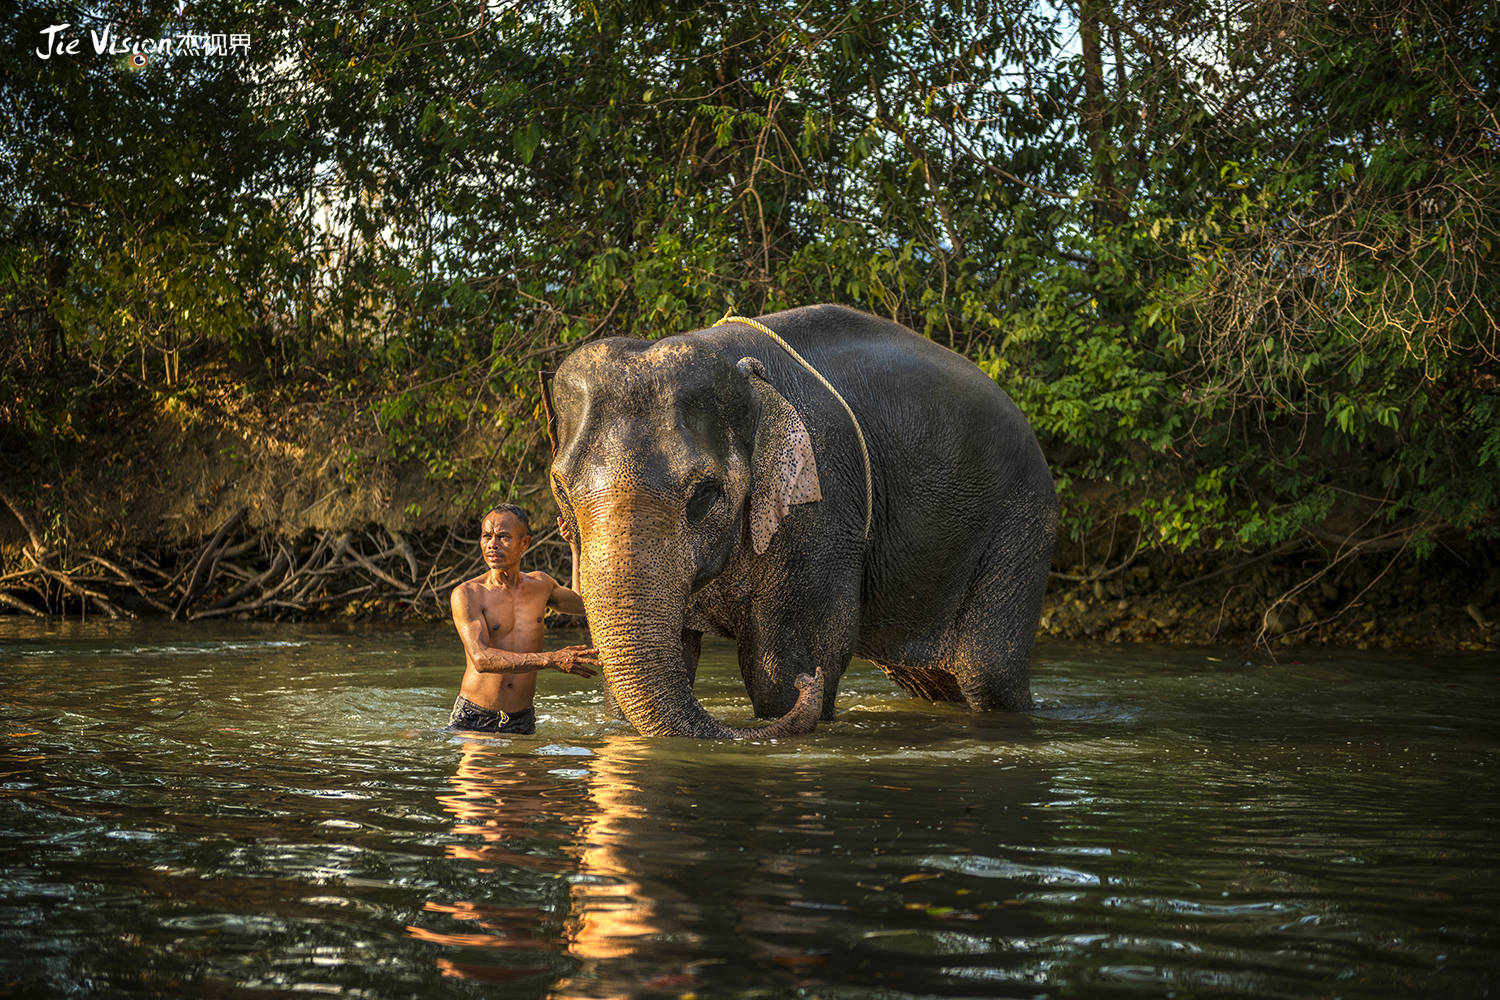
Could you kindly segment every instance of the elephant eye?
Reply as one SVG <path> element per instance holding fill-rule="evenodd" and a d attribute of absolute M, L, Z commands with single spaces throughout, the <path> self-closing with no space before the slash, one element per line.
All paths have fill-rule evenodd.
<path fill-rule="evenodd" d="M 712 478 L 700 482 L 694 489 L 687 503 L 686 512 L 689 520 L 697 522 L 707 515 L 723 496 L 722 484 Z"/>

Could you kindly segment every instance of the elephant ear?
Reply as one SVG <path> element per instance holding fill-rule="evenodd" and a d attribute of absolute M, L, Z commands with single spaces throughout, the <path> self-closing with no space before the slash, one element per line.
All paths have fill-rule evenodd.
<path fill-rule="evenodd" d="M 552 397 L 552 384 L 556 371 L 543 369 L 538 373 L 546 420 L 546 427 L 551 453 L 555 456 L 558 448 L 556 418 Z"/>
<path fill-rule="evenodd" d="M 768 380 L 763 366 L 755 358 L 745 357 L 737 365 L 759 398 L 759 417 L 756 427 L 751 467 L 751 491 L 747 506 L 752 547 L 756 555 L 764 553 L 778 527 L 793 505 L 818 501 L 822 496 L 811 438 L 798 413 Z"/>

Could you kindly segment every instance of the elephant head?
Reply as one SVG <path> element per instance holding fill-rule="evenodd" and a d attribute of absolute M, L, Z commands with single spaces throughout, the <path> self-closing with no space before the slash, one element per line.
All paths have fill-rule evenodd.
<path fill-rule="evenodd" d="M 654 343 L 614 338 L 589 344 L 574 352 L 551 378 L 543 374 L 543 395 L 552 450 L 551 487 L 574 546 L 575 573 L 609 688 L 628 721 L 642 734 L 720 737 L 769 737 L 811 731 L 821 711 L 823 676 L 797 678 L 798 701 L 786 715 L 761 729 L 735 730 L 714 719 L 695 698 L 682 637 L 689 600 L 743 554 L 764 552 L 793 506 L 821 498 L 811 438 L 796 410 L 767 380 L 763 367 L 755 359 L 726 357 L 695 337 L 680 337 Z"/>

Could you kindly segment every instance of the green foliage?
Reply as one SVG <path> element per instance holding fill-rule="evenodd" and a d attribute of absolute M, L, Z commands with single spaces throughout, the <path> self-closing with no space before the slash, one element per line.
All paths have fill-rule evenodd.
<path fill-rule="evenodd" d="M 0 445 L 26 463 L 63 466 L 95 432 L 229 369 L 259 399 L 290 383 L 322 395 L 380 441 L 345 462 L 353 479 L 409 466 L 463 494 L 541 483 L 544 445 L 536 430 L 535 374 L 583 340 L 618 333 L 660 337 L 709 323 L 723 314 L 834 300 L 893 317 L 972 358 L 1008 390 L 1036 426 L 1063 490 L 1065 525 L 1087 534 L 1103 505 L 1137 518 L 1146 544 L 1172 548 L 1275 546 L 1310 532 L 1429 540 L 1442 533 L 1494 539 L 1500 443 L 1496 302 L 1500 302 L 1496 15 L 1475 2 L 1416 8 L 1401 2 L 1250 7 L 1230 16 L 1207 2 L 1002 6 L 950 0 L 698 8 L 642 1 L 577 6 L 366 5 L 354 19 L 312 4 L 217 3 L 148 5 L 131 28 L 147 37 L 205 25 L 252 34 L 250 54 L 221 59 L 176 55 L 134 73 L 109 60 L 10 58 L 0 72 L 7 118 L 0 146 Z M 0 27 L 5 51 L 29 54 L 54 12 L 36 7 Z M 456 461 L 459 441 L 477 434 L 496 443 L 484 469 Z"/>
<path fill-rule="evenodd" d="M 1482 5 L 1451 5 L 1437 18 L 1415 16 L 1399 3 L 1254 10 L 1224 36 L 1151 20 L 1144 5 L 1125 16 L 1085 3 L 1081 30 L 1112 42 L 1113 59 L 1094 55 L 1098 95 L 1079 109 L 1085 139 L 1096 152 L 1080 177 L 1062 258 L 1037 262 L 1033 301 L 1004 315 L 1004 338 L 981 363 L 1007 386 L 1080 477 L 1126 485 L 1137 516 L 1161 545 L 1268 547 L 1311 532 L 1319 540 L 1404 540 L 1429 552 L 1436 533 L 1493 539 L 1497 527 L 1492 449 L 1500 342 L 1493 305 L 1500 297 L 1495 255 L 1500 183 L 1494 160 L 1497 83 L 1489 53 L 1498 22 Z M 1161 52 L 1207 52 L 1204 61 L 1163 59 Z M 1087 94 L 1087 52 L 1076 65 Z"/>

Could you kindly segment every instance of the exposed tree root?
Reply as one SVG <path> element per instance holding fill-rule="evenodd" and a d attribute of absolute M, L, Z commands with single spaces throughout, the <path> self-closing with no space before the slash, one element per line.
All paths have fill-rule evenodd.
<path fill-rule="evenodd" d="M 62 552 L 45 547 L 26 510 L 0 489 L 0 502 L 10 509 L 32 540 L 23 548 L 21 564 L 0 568 L 0 611 L 39 616 L 102 613 L 114 618 L 133 618 L 143 614 L 187 620 L 246 617 L 284 620 L 377 608 L 383 615 L 443 618 L 452 586 L 483 571 L 476 540 L 461 538 L 452 530 L 412 537 L 374 524 L 364 531 L 309 532 L 292 539 L 250 526 L 244 509 L 232 513 L 201 545 L 131 553 Z M 562 575 L 568 551 L 551 531 L 539 532 L 527 564 Z"/>

